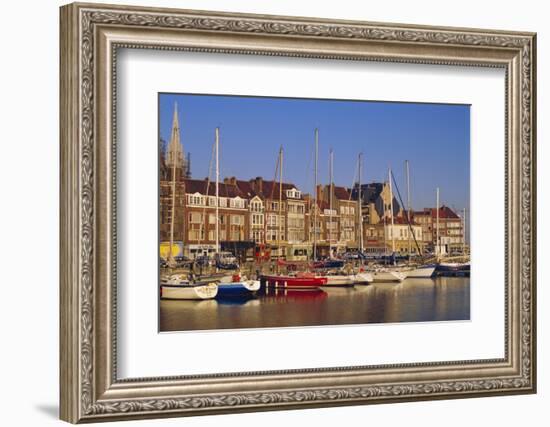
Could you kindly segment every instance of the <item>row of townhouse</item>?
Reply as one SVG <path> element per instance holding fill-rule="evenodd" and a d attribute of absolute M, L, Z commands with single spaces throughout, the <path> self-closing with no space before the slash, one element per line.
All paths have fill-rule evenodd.
<path fill-rule="evenodd" d="M 246 181 L 231 177 L 218 184 L 218 199 L 215 195 L 215 183 L 208 180 L 180 179 L 173 184 L 168 178 L 160 181 L 160 242 L 169 242 L 172 228 L 171 219 L 173 213 L 175 217 L 172 240 L 181 243 L 187 256 L 194 257 L 200 254 L 209 254 L 216 251 L 216 209 L 218 213 L 218 242 L 222 248 L 243 247 L 250 248 L 250 244 L 269 246 L 273 255 L 299 259 L 311 255 L 312 243 L 315 239 L 319 248 L 319 255 L 328 255 L 331 244 L 341 251 L 357 246 L 357 202 L 351 199 L 349 191 L 342 187 L 332 186 L 333 196 L 332 211 L 327 201 L 318 198 L 316 205 L 309 195 L 305 195 L 293 184 L 265 180 L 260 177 Z M 172 190 L 173 186 L 175 195 L 175 209 L 172 213 Z M 318 227 L 313 227 L 315 219 Z"/>
<path fill-rule="evenodd" d="M 435 240 L 436 209 L 429 208 L 410 213 L 410 222 L 406 217 L 406 213 L 394 198 L 391 204 L 387 182 L 366 184 L 361 188 L 361 211 L 358 202 L 358 188 L 350 189 L 339 186 L 318 186 L 316 198 L 302 192 L 293 184 L 265 180 L 260 177 L 249 180 L 241 180 L 231 177 L 219 183 L 217 200 L 215 195 L 215 183 L 207 179 L 200 180 L 187 178 L 178 170 L 176 182 L 171 181 L 169 173 L 161 174 L 160 189 L 160 235 L 161 247 L 171 240 L 179 245 L 183 254 L 192 258 L 204 254 L 211 254 L 221 249 L 228 249 L 236 254 L 262 246 L 270 249 L 271 256 L 280 256 L 294 260 L 310 258 L 315 244 L 317 256 L 327 256 L 361 247 L 368 253 L 386 253 L 394 251 L 404 253 L 422 253 L 428 250 L 434 250 Z M 447 253 L 462 249 L 464 237 L 461 218 L 444 205 L 439 212 L 440 242 Z M 220 246 L 216 250 L 216 199 L 218 203 L 218 242 Z M 172 214 L 175 222 L 172 228 Z M 361 213 L 362 224 L 358 221 Z"/>

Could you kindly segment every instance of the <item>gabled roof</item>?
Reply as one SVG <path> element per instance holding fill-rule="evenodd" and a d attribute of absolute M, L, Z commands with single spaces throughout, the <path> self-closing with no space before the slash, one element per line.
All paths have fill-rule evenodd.
<path fill-rule="evenodd" d="M 439 208 L 439 219 L 460 219 L 460 217 L 450 208 L 444 205 Z M 430 216 L 434 219 L 438 218 L 437 217 L 437 208 L 425 208 L 421 211 L 414 211 L 412 216 Z"/>
<path fill-rule="evenodd" d="M 192 179 L 185 179 L 184 181 L 185 189 L 186 193 L 191 194 L 198 193 L 203 195 L 215 196 L 215 182 L 209 181 L 206 179 L 202 180 Z M 237 197 L 245 198 L 246 196 L 240 190 L 236 185 L 225 183 L 219 183 L 219 196 L 222 197 L 234 198 Z"/>
<path fill-rule="evenodd" d="M 351 194 L 349 190 L 344 187 L 337 186 L 333 186 L 334 196 L 336 199 L 341 200 L 350 200 L 351 198 Z"/>
<path fill-rule="evenodd" d="M 257 196 L 263 199 L 270 199 L 279 200 L 279 194 L 280 184 L 276 181 L 272 181 L 259 180 L 259 178 L 255 180 L 253 179 L 249 181 L 241 180 L 237 180 L 236 184 L 242 193 L 246 195 L 250 198 L 256 196 Z M 281 200 L 287 200 L 287 190 L 296 189 L 300 191 L 295 184 L 288 182 L 283 182 Z M 303 193 L 300 198 L 295 200 L 303 200 Z"/>

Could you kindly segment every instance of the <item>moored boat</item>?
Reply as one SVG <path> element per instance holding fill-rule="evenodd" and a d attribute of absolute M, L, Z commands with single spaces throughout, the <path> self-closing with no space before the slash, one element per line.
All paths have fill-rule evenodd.
<path fill-rule="evenodd" d="M 218 289 L 218 297 L 228 297 L 235 296 L 252 295 L 260 289 L 260 280 L 250 280 L 237 274 L 231 277 L 231 280 L 223 280 L 217 283 Z"/>
<path fill-rule="evenodd" d="M 312 290 L 318 290 L 320 286 L 327 284 L 327 277 L 323 277 L 304 275 L 300 276 L 280 275 L 263 275 L 261 280 L 267 288 L 280 288 L 289 289 Z"/>
<path fill-rule="evenodd" d="M 398 270 L 390 269 L 377 269 L 368 272 L 372 275 L 372 282 L 401 282 L 407 277 L 406 273 Z"/>
<path fill-rule="evenodd" d="M 354 284 L 354 276 L 352 275 L 325 275 L 327 276 L 323 276 L 327 279 L 327 283 L 322 286 L 353 286 Z"/>
<path fill-rule="evenodd" d="M 423 278 L 430 278 L 433 276 L 436 269 L 436 264 L 428 264 L 427 265 L 423 265 L 411 268 L 413 269 L 403 271 L 406 275 L 406 279 Z"/>
<path fill-rule="evenodd" d="M 160 287 L 160 297 L 163 299 L 188 300 L 197 300 L 212 299 L 216 297 L 218 290 L 218 286 L 213 282 L 196 282 L 194 283 L 187 280 L 184 280 L 179 277 L 170 277 L 162 281 Z"/>
<path fill-rule="evenodd" d="M 366 285 L 372 282 L 373 282 L 373 277 L 372 273 L 364 271 L 358 273 L 354 275 L 355 277 L 355 284 L 360 285 Z"/>
<path fill-rule="evenodd" d="M 444 262 L 440 262 L 436 268 L 436 274 L 443 276 L 470 276 L 470 262 L 460 263 Z"/>

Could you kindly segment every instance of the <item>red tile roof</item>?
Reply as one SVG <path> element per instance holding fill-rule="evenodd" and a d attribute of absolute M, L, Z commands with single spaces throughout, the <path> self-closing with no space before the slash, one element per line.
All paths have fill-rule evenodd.
<path fill-rule="evenodd" d="M 334 197 L 339 200 L 349 200 L 351 199 L 351 195 L 349 191 L 344 187 L 335 186 L 333 187 L 334 191 Z"/>
<path fill-rule="evenodd" d="M 439 219 L 461 219 L 452 209 L 444 205 L 439 208 Z M 414 211 L 412 216 L 422 216 L 431 215 L 432 218 L 437 218 L 437 208 L 425 208 L 421 211 Z"/>
<path fill-rule="evenodd" d="M 276 181 L 268 181 L 258 178 L 247 181 L 243 180 L 237 180 L 236 184 L 242 193 L 246 195 L 250 198 L 256 196 L 257 196 L 263 199 L 279 199 L 279 193 L 280 183 Z M 287 199 L 286 191 L 295 188 L 300 191 L 295 184 L 283 181 L 282 186 L 283 191 L 281 197 L 282 201 Z M 303 193 L 299 199 L 303 200 Z"/>
<path fill-rule="evenodd" d="M 206 179 L 202 180 L 192 179 L 185 179 L 184 182 L 185 188 L 186 193 L 191 194 L 198 193 L 202 195 L 207 195 L 211 196 L 215 195 L 215 182 L 210 181 L 210 182 Z M 219 183 L 219 196 L 232 198 L 237 197 L 246 198 L 246 195 L 235 185 L 227 183 Z"/>

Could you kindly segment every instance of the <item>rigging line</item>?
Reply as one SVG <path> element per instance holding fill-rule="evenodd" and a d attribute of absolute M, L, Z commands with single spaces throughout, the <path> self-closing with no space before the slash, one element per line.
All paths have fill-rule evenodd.
<path fill-rule="evenodd" d="M 358 160 L 356 163 L 353 179 L 352 182 L 350 189 L 348 201 L 351 201 L 352 197 L 352 193 L 355 185 L 357 183 L 359 164 Z"/>
<path fill-rule="evenodd" d="M 407 215 L 406 217 L 409 230 L 409 231 L 412 235 L 420 256 L 421 254 L 422 256 L 420 248 L 415 235 L 413 231 L 412 226 L 409 220 Z M 391 171 L 391 177 L 397 191 L 397 193 L 402 207 L 403 205 L 403 201 L 393 173 L 393 171 Z M 393 212 L 391 212 L 391 215 L 393 215 Z"/>
<path fill-rule="evenodd" d="M 212 150 L 210 159 L 209 164 L 208 174 L 207 178 L 205 196 L 206 196 L 205 203 L 203 210 L 203 219 L 199 231 L 199 237 L 197 243 L 200 247 L 201 240 L 201 236 L 203 229 L 204 222 L 206 218 L 206 207 L 209 203 L 209 189 L 210 185 L 213 166 L 213 160 L 215 152 L 215 142 L 212 145 Z M 206 237 L 205 235 L 205 240 L 207 240 Z"/>
<path fill-rule="evenodd" d="M 309 154 L 308 161 L 305 172 L 305 178 L 304 189 L 309 189 L 310 179 L 312 174 L 311 173 L 311 169 L 312 171 L 311 165 L 314 155 L 314 153 L 315 149 L 313 145 Z"/>
<path fill-rule="evenodd" d="M 270 200 L 273 200 L 273 195 L 278 174 L 280 165 L 280 150 L 282 149 L 282 145 L 281 144 L 277 157 L 276 166 L 274 176 L 272 183 L 270 196 Z"/>

